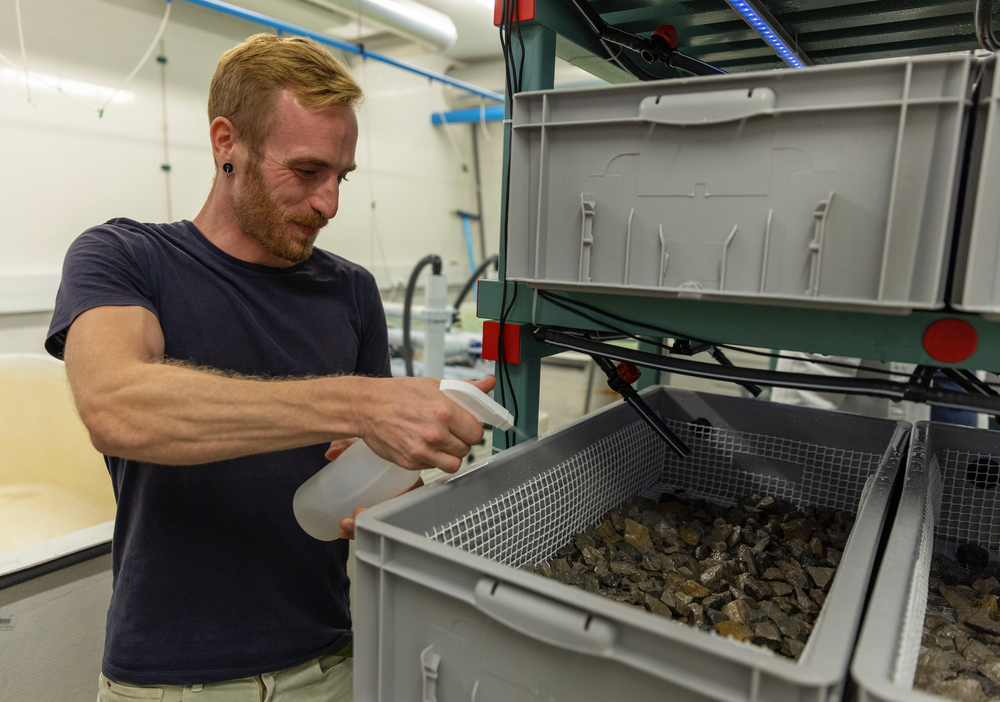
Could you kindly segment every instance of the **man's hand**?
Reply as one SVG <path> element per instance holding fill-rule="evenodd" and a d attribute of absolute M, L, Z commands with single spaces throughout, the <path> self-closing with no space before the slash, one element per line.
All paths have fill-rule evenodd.
<path fill-rule="evenodd" d="M 367 506 L 354 510 L 352 517 L 343 519 L 339 524 L 340 529 L 339 538 L 353 540 L 355 536 L 354 532 L 356 519 L 359 514 L 367 509 Z M 418 478 L 417 482 L 412 486 L 399 495 L 403 495 L 424 485 L 422 478 Z"/>
<path fill-rule="evenodd" d="M 362 429 L 361 435 L 376 454 L 398 465 L 411 470 L 438 468 L 447 473 L 456 473 L 471 447 L 482 439 L 484 431 L 478 420 L 439 390 L 440 380 L 432 378 L 395 378 L 390 380 L 372 381 L 357 408 L 357 420 Z M 484 392 L 489 392 L 495 384 L 495 378 L 488 377 L 471 383 Z"/>

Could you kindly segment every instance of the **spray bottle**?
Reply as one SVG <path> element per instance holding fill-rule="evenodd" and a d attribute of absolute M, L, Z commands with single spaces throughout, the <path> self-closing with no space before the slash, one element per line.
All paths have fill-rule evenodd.
<path fill-rule="evenodd" d="M 322 541 L 330 541 L 339 537 L 339 521 L 353 515 L 354 510 L 361 507 L 370 507 L 398 495 L 414 485 L 419 477 L 419 472 L 408 470 L 378 456 L 362 440 L 358 440 L 334 461 L 327 465 L 299 487 L 293 498 L 293 511 L 300 526 L 310 535 Z M 513 425 L 513 417 L 506 409 L 470 383 L 445 379 L 440 384 L 441 392 L 472 414 L 480 421 L 502 430 L 510 429 Z"/>

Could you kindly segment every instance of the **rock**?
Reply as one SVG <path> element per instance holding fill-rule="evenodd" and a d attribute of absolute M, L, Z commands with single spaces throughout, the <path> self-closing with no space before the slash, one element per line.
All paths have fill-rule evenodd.
<path fill-rule="evenodd" d="M 771 585 L 764 581 L 757 580 L 748 573 L 744 573 L 739 576 L 737 580 L 737 586 L 741 589 L 744 594 L 757 601 L 771 597 L 774 591 Z"/>
<path fill-rule="evenodd" d="M 594 566 L 594 571 L 598 576 L 602 576 L 609 571 L 608 563 L 603 559 Z"/>
<path fill-rule="evenodd" d="M 643 556 L 641 564 L 641 568 L 651 571 L 659 571 L 662 567 L 662 559 L 653 548 L 648 548 L 643 551 Z"/>
<path fill-rule="evenodd" d="M 744 572 L 756 577 L 758 574 L 754 558 L 754 550 L 746 544 L 741 544 L 738 548 L 737 552 L 740 565 Z"/>
<path fill-rule="evenodd" d="M 995 636 L 1000 635 L 1000 623 L 990 618 L 982 609 L 975 608 L 964 622 L 968 627 L 977 631 Z"/>
<path fill-rule="evenodd" d="M 801 589 L 808 589 L 810 586 L 810 582 L 806 573 L 802 568 L 794 567 L 785 573 L 787 582 L 794 587 Z"/>
<path fill-rule="evenodd" d="M 628 577 L 645 576 L 645 573 L 634 565 L 623 561 L 612 561 L 609 565 L 610 570 L 621 575 Z"/>
<path fill-rule="evenodd" d="M 944 651 L 939 649 L 931 649 L 921 654 L 918 659 L 918 667 L 933 669 L 951 670 L 957 672 L 965 670 L 975 670 L 975 665 L 968 661 L 963 657 L 957 653 Z"/>
<path fill-rule="evenodd" d="M 625 529 L 625 518 L 618 510 L 612 510 L 609 516 L 610 520 L 615 531 L 620 534 L 624 533 Z"/>
<path fill-rule="evenodd" d="M 622 583 L 622 576 L 619 574 L 609 570 L 604 574 L 600 576 L 600 582 L 605 587 L 612 588 L 616 588 Z"/>
<path fill-rule="evenodd" d="M 708 621 L 713 627 L 717 627 L 720 622 L 728 621 L 728 616 L 719 610 L 713 609 L 705 609 L 705 616 Z"/>
<path fill-rule="evenodd" d="M 974 665 L 977 666 L 990 659 L 995 657 L 994 652 L 985 645 L 973 639 L 968 639 L 960 650 L 962 656 Z"/>
<path fill-rule="evenodd" d="M 691 624 L 696 626 L 704 623 L 705 619 L 703 607 L 695 602 L 689 605 L 691 612 Z"/>
<path fill-rule="evenodd" d="M 640 550 L 653 547 L 648 528 L 630 519 L 625 519 L 626 526 L 624 534 L 625 541 L 634 547 Z"/>
<path fill-rule="evenodd" d="M 741 542 L 742 530 L 740 526 L 735 526 L 733 531 L 726 541 L 728 547 L 732 548 Z"/>
<path fill-rule="evenodd" d="M 965 623 L 972 613 L 973 607 L 971 602 L 960 594 L 955 588 L 944 585 L 940 585 L 939 590 L 940 594 L 946 599 L 948 603 L 956 612 L 956 616 L 960 622 Z"/>
<path fill-rule="evenodd" d="M 781 635 L 776 626 L 770 622 L 758 623 L 754 628 L 754 634 L 753 643 L 770 648 L 777 651 L 781 649 L 783 642 Z"/>
<path fill-rule="evenodd" d="M 754 633 L 750 628 L 745 625 L 730 621 L 720 621 L 716 626 L 716 630 L 719 635 L 737 640 L 743 642 L 749 642 L 753 641 Z"/>
<path fill-rule="evenodd" d="M 815 602 L 800 588 L 796 588 L 795 591 L 796 596 L 795 603 L 796 605 L 803 614 L 818 614 L 819 608 Z"/>
<path fill-rule="evenodd" d="M 686 580 L 681 586 L 682 591 L 695 599 L 701 599 L 713 593 L 710 590 L 697 581 L 691 580 Z"/>
<path fill-rule="evenodd" d="M 975 680 L 962 678 L 962 679 L 957 678 L 952 680 L 946 680 L 935 683 L 930 687 L 930 691 L 934 693 L 945 697 L 956 702 L 987 702 L 988 699 L 983 691 L 981 684 Z"/>
<path fill-rule="evenodd" d="M 975 581 L 972 586 L 976 591 L 983 595 L 987 595 L 991 594 L 1000 593 L 1000 581 L 998 581 L 996 577 L 992 577 L 987 578 L 983 578 Z"/>
<path fill-rule="evenodd" d="M 976 544 L 969 543 L 960 545 L 957 549 L 956 554 L 956 559 L 959 564 L 972 568 L 985 568 L 989 566 L 990 560 L 989 551 Z"/>
<path fill-rule="evenodd" d="M 813 567 L 806 567 L 805 570 L 815 583 L 817 587 L 825 591 L 828 591 L 828 586 L 835 572 L 833 568 Z"/>
<path fill-rule="evenodd" d="M 722 611 L 730 620 L 739 624 L 747 624 L 747 616 L 750 609 L 749 605 L 743 600 L 735 600 L 723 606 Z"/>
<path fill-rule="evenodd" d="M 785 655 L 792 658 L 798 658 L 805 646 L 804 643 L 794 639 L 785 637 L 787 638 L 783 638 L 782 648 L 779 650 Z"/>
<path fill-rule="evenodd" d="M 593 567 L 596 567 L 598 563 L 604 563 L 606 562 L 602 553 L 595 547 L 584 544 L 580 550 L 585 563 Z"/>
<path fill-rule="evenodd" d="M 820 589 L 813 588 L 809 590 L 809 595 L 811 599 L 815 602 L 817 606 L 821 608 L 825 603 L 826 594 Z"/>
<path fill-rule="evenodd" d="M 822 543 L 819 538 L 813 537 L 808 544 L 810 550 L 815 557 L 819 558 L 823 556 L 824 549 Z"/>
<path fill-rule="evenodd" d="M 784 580 L 784 575 L 782 571 L 778 568 L 774 567 L 770 567 L 765 570 L 761 576 L 761 578 L 765 580 L 772 581 Z"/>
<path fill-rule="evenodd" d="M 770 583 L 775 596 L 783 597 L 791 594 L 794 590 L 793 586 L 792 586 L 787 583 L 779 581 L 775 581 Z"/>
<path fill-rule="evenodd" d="M 921 668 L 916 671 L 913 684 L 915 689 L 928 689 L 934 684 L 943 680 L 954 679 L 957 677 L 957 673 L 951 670 L 931 669 L 925 669 Z"/>
<path fill-rule="evenodd" d="M 992 682 L 995 684 L 1000 684 L 1000 657 L 992 656 L 977 665 L 977 670 L 988 678 Z"/>
<path fill-rule="evenodd" d="M 570 565 L 565 558 L 559 558 L 551 561 L 551 567 L 553 572 L 556 573 L 565 572 L 570 570 Z"/>
<path fill-rule="evenodd" d="M 718 563 L 710 566 L 703 571 L 699 579 L 702 585 L 713 593 L 720 586 L 726 574 L 726 566 L 722 563 Z"/>
<path fill-rule="evenodd" d="M 723 595 L 714 593 L 702 599 L 701 604 L 705 610 L 712 609 L 721 609 L 727 603 L 727 599 Z"/>
<path fill-rule="evenodd" d="M 653 529 L 652 534 L 670 546 L 679 547 L 685 544 L 680 538 L 678 530 L 666 521 L 660 521 Z"/>
<path fill-rule="evenodd" d="M 692 547 L 696 546 L 700 543 L 701 537 L 697 531 L 689 527 L 680 531 L 680 536 L 681 540 Z"/>
<path fill-rule="evenodd" d="M 543 562 L 535 566 L 535 573 L 543 576 L 548 578 L 552 578 L 554 573 L 552 566 L 547 562 Z"/>
<path fill-rule="evenodd" d="M 808 519 L 803 518 L 799 518 L 781 524 L 781 528 L 784 533 L 785 540 L 798 539 L 804 543 L 810 540 L 813 529 Z"/>
<path fill-rule="evenodd" d="M 828 548 L 826 552 L 826 557 L 827 561 L 831 566 L 835 567 L 839 566 L 842 556 L 842 552 L 832 548 Z"/>
<path fill-rule="evenodd" d="M 986 595 L 975 601 L 975 605 L 993 620 L 1000 620 L 1000 607 L 998 609 L 997 596 L 993 595 Z"/>
<path fill-rule="evenodd" d="M 754 627 L 758 624 L 766 621 L 770 621 L 770 618 L 766 611 L 761 608 L 756 609 L 750 609 L 748 610 L 745 623 L 749 626 Z"/>
<path fill-rule="evenodd" d="M 670 608 L 660 600 L 656 598 L 652 595 L 647 593 L 644 598 L 644 603 L 649 611 L 655 614 L 669 619 L 673 619 L 673 614 Z"/>

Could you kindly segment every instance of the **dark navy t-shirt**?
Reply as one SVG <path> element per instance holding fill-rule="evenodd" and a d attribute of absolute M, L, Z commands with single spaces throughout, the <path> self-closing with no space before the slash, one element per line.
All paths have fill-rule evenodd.
<path fill-rule="evenodd" d="M 118 505 L 113 541 L 114 591 L 108 616 L 103 673 L 110 679 L 125 683 L 191 685 L 249 676 L 291 667 L 341 647 L 351 640 L 346 541 L 321 542 L 305 534 L 294 519 L 291 502 L 296 489 L 325 464 L 326 444 L 193 466 L 170 466 L 106 457 Z M 361 267 L 319 249 L 307 260 L 288 268 L 274 268 L 238 260 L 211 244 L 190 221 L 155 226 L 118 218 L 82 234 L 69 248 L 45 349 L 61 359 L 68 328 L 80 313 L 99 306 L 142 306 L 156 315 L 163 331 L 167 357 L 227 371 L 272 378 L 338 374 L 389 375 L 387 336 L 383 309 L 373 277 Z"/>

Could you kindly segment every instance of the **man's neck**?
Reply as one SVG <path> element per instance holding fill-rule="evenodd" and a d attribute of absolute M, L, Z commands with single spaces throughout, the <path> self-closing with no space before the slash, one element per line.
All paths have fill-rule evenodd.
<path fill-rule="evenodd" d="M 212 188 L 207 199 L 200 212 L 192 221 L 201 233 L 213 244 L 226 253 L 238 259 L 248 262 L 278 268 L 285 268 L 295 265 L 291 261 L 275 256 L 264 249 L 260 243 L 245 234 L 238 225 L 230 202 L 218 192 L 217 182 Z"/>

